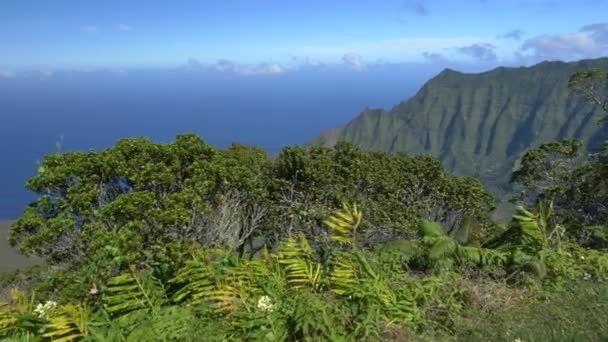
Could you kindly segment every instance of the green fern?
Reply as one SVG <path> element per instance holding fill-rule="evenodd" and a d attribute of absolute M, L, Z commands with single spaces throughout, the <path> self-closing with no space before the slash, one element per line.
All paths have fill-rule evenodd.
<path fill-rule="evenodd" d="M 348 256 L 343 254 L 337 256 L 333 259 L 331 272 L 329 278 L 331 285 L 331 291 L 339 295 L 343 295 L 352 292 L 352 288 L 357 284 L 357 277 L 355 268 L 352 262 Z"/>
<path fill-rule="evenodd" d="M 129 272 L 112 278 L 108 282 L 103 298 L 106 310 L 111 314 L 116 315 L 120 315 L 137 310 L 148 310 L 155 316 L 158 312 L 158 308 L 166 302 L 165 292 L 160 283 L 149 271 L 136 272 L 132 268 Z"/>
<path fill-rule="evenodd" d="M 67 342 L 79 340 L 88 335 L 88 328 L 89 310 L 87 306 L 67 304 L 62 306 L 58 310 L 58 314 L 50 318 L 46 326 L 48 332 L 44 333 L 42 336 L 57 342 Z"/>
<path fill-rule="evenodd" d="M 15 330 L 17 321 L 17 318 L 14 312 L 10 307 L 8 303 L 0 303 L 0 337 L 4 337 L 8 336 L 11 332 Z"/>
<path fill-rule="evenodd" d="M 185 306 L 172 305 L 170 306 L 164 306 L 159 312 L 158 317 L 147 317 L 134 329 L 128 335 L 127 341 L 193 341 L 194 332 L 196 317 L 193 313 L 190 308 Z"/>
<path fill-rule="evenodd" d="M 298 240 L 293 237 L 288 237 L 280 246 L 278 259 L 280 264 L 284 266 L 287 282 L 291 288 L 297 289 L 300 288 L 309 288 L 313 291 L 317 291 L 320 289 L 324 275 L 321 265 L 313 260 L 313 251 L 305 236 L 302 234 Z"/>
<path fill-rule="evenodd" d="M 211 275 L 208 266 L 197 259 L 186 261 L 186 266 L 179 270 L 177 274 L 170 282 L 183 285 L 175 294 L 172 299 L 176 302 L 180 303 L 186 300 L 193 304 L 200 304 L 210 299 L 212 295 L 215 286 L 211 279 Z"/>
<path fill-rule="evenodd" d="M 35 295 L 33 292 L 29 299 L 24 292 L 18 289 L 11 289 L 11 303 L 0 303 L 0 338 L 4 339 L 17 334 L 34 335 L 44 326 L 45 321 L 32 313 L 34 306 Z"/>
<path fill-rule="evenodd" d="M 350 206 L 344 203 L 342 209 L 335 211 L 334 214 L 324 221 L 325 225 L 331 229 L 331 235 L 329 239 L 352 246 L 354 249 L 356 246 L 357 230 L 362 221 L 362 214 L 356 204 Z"/>
<path fill-rule="evenodd" d="M 240 303 L 246 303 L 247 299 L 253 295 L 257 288 L 256 278 L 270 276 L 271 273 L 266 264 L 270 259 L 266 254 L 266 258 L 257 258 L 247 262 L 233 261 L 228 265 L 223 264 L 221 260 L 205 260 L 201 258 L 196 258 L 186 262 L 186 266 L 179 270 L 177 274 L 170 282 L 181 286 L 172 298 L 174 302 L 180 303 L 186 301 L 192 304 L 198 304 L 205 303 L 215 308 L 216 312 L 233 311 Z"/>

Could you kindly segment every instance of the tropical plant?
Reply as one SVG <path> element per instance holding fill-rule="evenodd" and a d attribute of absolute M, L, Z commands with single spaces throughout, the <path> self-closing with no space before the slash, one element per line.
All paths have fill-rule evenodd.
<path fill-rule="evenodd" d="M 150 271 L 136 271 L 133 266 L 128 272 L 112 278 L 108 281 L 106 286 L 103 290 L 103 298 L 104 306 L 108 313 L 120 316 L 133 311 L 144 310 L 153 316 L 157 316 L 160 308 L 168 300 L 163 285 L 153 275 Z"/>
<path fill-rule="evenodd" d="M 428 248 L 426 256 L 432 265 L 442 268 L 448 268 L 452 267 L 454 263 L 461 265 L 471 263 L 481 267 L 501 267 L 505 265 L 508 259 L 508 254 L 497 250 L 486 248 L 463 245 L 460 241 L 465 242 L 468 240 L 466 230 L 470 229 L 465 227 L 461 233 L 454 232 L 452 237 L 446 234 L 442 226 L 438 223 L 422 220 L 419 226 L 422 241 Z"/>
<path fill-rule="evenodd" d="M 330 238 L 331 240 L 346 244 L 353 248 L 357 248 L 357 230 L 362 221 L 362 214 L 355 203 L 351 208 L 344 202 L 342 209 L 335 211 L 334 215 L 330 216 L 329 219 L 324 221 L 325 225 L 330 228 L 332 234 Z"/>
<path fill-rule="evenodd" d="M 16 336 L 26 338 L 37 336 L 44 326 L 45 322 L 44 318 L 40 317 L 34 313 L 34 305 L 35 295 L 34 293 L 29 297 L 23 292 L 15 288 L 11 292 L 11 303 L 0 303 L 0 338 L 4 339 L 10 336 Z"/>
<path fill-rule="evenodd" d="M 79 340 L 89 335 L 89 329 L 90 309 L 85 305 L 80 304 L 76 305 L 72 304 L 67 304 L 59 307 L 56 312 L 48 321 L 45 326 L 45 331 L 41 336 L 49 338 L 53 341 L 58 342 L 67 342 Z"/>

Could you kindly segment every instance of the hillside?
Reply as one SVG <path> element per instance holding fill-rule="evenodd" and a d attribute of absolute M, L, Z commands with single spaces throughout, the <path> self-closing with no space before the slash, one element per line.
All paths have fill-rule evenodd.
<path fill-rule="evenodd" d="M 29 258 L 19 253 L 17 249 L 10 246 L 7 240 L 10 227 L 10 222 L 6 221 L 0 221 L 0 272 L 3 272 L 16 269 L 23 267 L 32 265 L 40 261 L 36 258 Z"/>
<path fill-rule="evenodd" d="M 569 77 L 578 70 L 595 67 L 608 68 L 608 58 L 570 62 L 545 62 L 529 67 L 509 68 L 501 67 L 480 74 L 468 74 L 446 69 L 426 83 L 415 96 L 398 104 L 389 111 L 378 109 L 365 110 L 345 126 L 324 132 L 313 140 L 313 144 L 333 145 L 339 140 L 346 140 L 368 149 L 415 154 L 427 154 L 440 159 L 448 169 L 460 175 L 478 176 L 493 192 L 500 193 L 508 190 L 508 179 L 515 162 L 525 150 L 541 143 L 569 137 L 582 138 L 591 150 L 608 136 L 608 130 L 598 124 L 600 110 L 569 94 L 566 87 Z"/>

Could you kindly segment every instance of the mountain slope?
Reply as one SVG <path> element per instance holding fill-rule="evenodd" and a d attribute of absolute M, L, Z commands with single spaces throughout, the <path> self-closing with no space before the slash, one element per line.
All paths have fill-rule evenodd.
<path fill-rule="evenodd" d="M 499 193 L 508 189 L 508 178 L 515 162 L 525 150 L 545 142 L 565 138 L 574 137 L 583 139 L 591 149 L 608 137 L 608 129 L 598 123 L 600 109 L 569 93 L 566 86 L 570 76 L 577 71 L 591 67 L 608 68 L 608 58 L 567 63 L 561 62 L 545 62 L 529 67 L 509 68 L 501 67 L 480 74 L 466 74 L 446 69 L 426 83 L 414 97 L 395 106 L 389 111 L 378 109 L 366 110 L 344 127 L 324 132 L 313 140 L 312 144 L 332 145 L 339 140 L 347 140 L 368 149 L 415 154 L 428 154 L 440 159 L 447 168 L 458 174 L 480 177 L 489 188 Z"/>

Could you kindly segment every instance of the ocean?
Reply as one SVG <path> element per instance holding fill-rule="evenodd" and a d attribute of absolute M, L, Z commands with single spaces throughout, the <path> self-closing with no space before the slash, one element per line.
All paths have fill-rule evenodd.
<path fill-rule="evenodd" d="M 264 147 L 271 153 L 277 153 L 284 145 L 305 144 L 323 130 L 344 125 L 366 107 L 389 108 L 412 95 L 432 73 L 414 75 L 392 71 L 366 72 L 293 72 L 281 75 L 254 76 L 222 75 L 210 73 L 193 73 L 176 70 L 138 70 L 125 73 L 98 72 L 65 72 L 47 76 L 31 76 L 0 80 L 0 220 L 15 219 L 37 195 L 24 188 L 25 181 L 36 173 L 38 160 L 60 147 L 62 151 L 100 149 L 112 146 L 118 138 L 146 136 L 156 141 L 169 142 L 179 133 L 195 132 L 207 142 L 220 148 L 236 142 Z"/>

